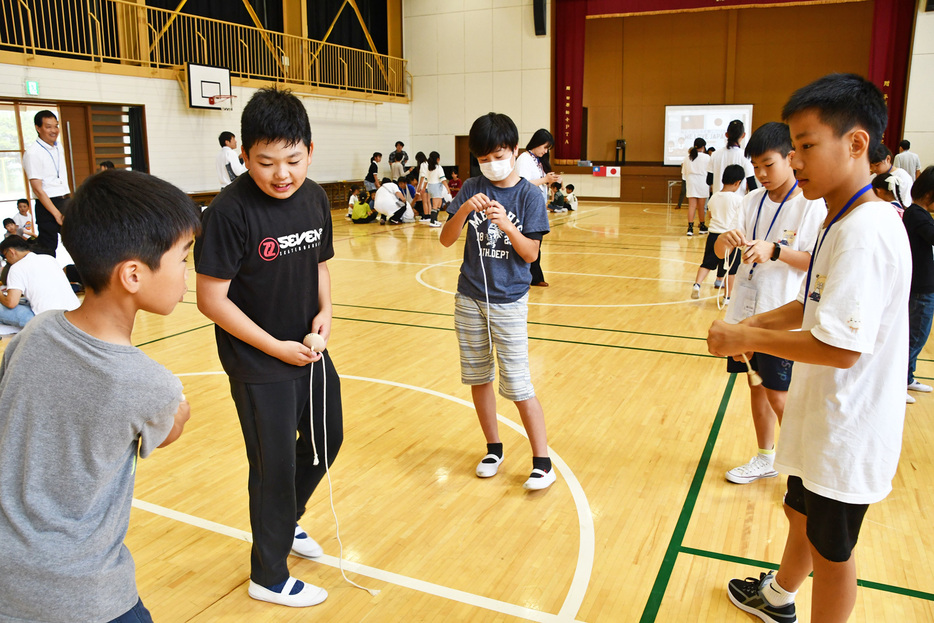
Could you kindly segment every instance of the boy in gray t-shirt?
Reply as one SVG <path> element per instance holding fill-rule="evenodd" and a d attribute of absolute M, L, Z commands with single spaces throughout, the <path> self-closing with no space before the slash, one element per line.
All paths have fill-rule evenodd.
<path fill-rule="evenodd" d="M 0 364 L 0 542 L 0 622 L 41 621 L 46 622 L 111 621 L 125 615 L 135 621 L 152 621 L 137 592 L 133 559 L 123 541 L 128 528 L 136 461 L 179 438 L 190 411 L 177 378 L 130 343 L 137 310 L 168 315 L 186 292 L 186 259 L 195 234 L 200 228 L 197 210 L 187 195 L 166 182 L 142 173 L 112 170 L 93 175 L 76 191 L 61 236 L 84 280 L 86 292 L 82 306 L 72 312 L 50 310 L 37 316 L 6 348 Z"/>
<path fill-rule="evenodd" d="M 470 130 L 469 148 L 478 159 L 483 176 L 468 179 L 447 209 L 450 216 L 443 227 L 439 241 L 447 248 L 455 243 L 466 225 L 467 235 L 455 302 L 455 328 L 459 342 L 462 382 L 471 386 L 472 397 L 487 444 L 487 452 L 476 469 L 480 478 L 494 477 L 503 458 L 503 447 L 499 437 L 495 407 L 493 345 L 499 362 L 499 393 L 516 404 L 529 437 L 533 453 L 533 470 L 523 486 L 530 490 L 543 490 L 555 482 L 556 476 L 549 457 L 543 411 L 532 386 L 528 361 L 527 302 L 531 276 L 530 264 L 537 258 L 542 236 L 550 231 L 544 198 L 537 188 L 519 176 L 516 170 L 518 131 L 512 120 L 506 115 L 490 113 L 476 120 Z"/>

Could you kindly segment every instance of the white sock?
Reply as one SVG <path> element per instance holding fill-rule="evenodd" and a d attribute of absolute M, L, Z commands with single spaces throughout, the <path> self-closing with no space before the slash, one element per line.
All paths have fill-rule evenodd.
<path fill-rule="evenodd" d="M 758 454 L 766 458 L 770 465 L 774 465 L 775 455 L 775 449 L 758 449 Z"/>
<path fill-rule="evenodd" d="M 764 597 L 772 606 L 783 606 L 794 602 L 797 591 L 793 592 L 785 591 L 777 582 L 773 575 L 768 582 L 760 588 Z"/>

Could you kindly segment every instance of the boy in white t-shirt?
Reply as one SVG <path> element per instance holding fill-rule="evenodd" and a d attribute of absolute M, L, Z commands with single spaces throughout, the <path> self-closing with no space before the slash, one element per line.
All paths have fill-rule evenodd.
<path fill-rule="evenodd" d="M 724 171 L 722 178 L 722 190 L 714 194 L 708 202 L 708 212 L 710 216 L 710 222 L 703 260 L 698 270 L 692 289 L 691 299 L 698 299 L 700 295 L 700 287 L 710 270 L 718 270 L 714 288 L 721 289 L 723 277 L 728 273 L 724 264 L 715 252 L 715 244 L 720 234 L 735 228 L 738 215 L 742 205 L 742 197 L 737 192 L 745 176 L 743 167 L 739 165 L 728 165 Z M 731 255 L 726 299 L 724 303 L 729 304 L 729 293 L 733 290 L 735 277 L 740 261 L 740 253 L 735 253 Z"/>
<path fill-rule="evenodd" d="M 757 181 L 762 186 L 744 196 L 738 227 L 718 237 L 715 251 L 718 257 L 724 257 L 739 247 L 743 248 L 743 266 L 738 272 L 740 276 L 730 293 L 732 300 L 726 316 L 726 323 L 737 323 L 750 316 L 775 309 L 795 299 L 805 277 L 812 247 L 826 213 L 824 202 L 807 200 L 798 187 L 791 164 L 792 144 L 788 126 L 778 122 L 769 122 L 758 128 L 748 142 L 746 153 L 751 160 Z M 736 484 L 747 484 L 759 479 L 778 476 L 774 468 L 776 425 L 781 423 L 786 395 L 792 376 L 793 361 L 757 352 L 749 360 L 762 379 L 762 385 L 750 385 L 752 414 L 757 441 L 758 453 L 745 464 L 729 470 L 725 479 Z M 733 373 L 746 372 L 745 361 L 728 359 L 727 371 Z"/>
<path fill-rule="evenodd" d="M 575 194 L 575 188 L 573 184 L 567 184 L 565 187 L 566 193 L 565 198 L 566 206 L 569 211 L 577 211 L 578 200 Z"/>
<path fill-rule="evenodd" d="M 18 199 L 17 206 L 18 213 L 12 217 L 17 226 L 19 234 L 28 240 L 37 236 L 35 229 L 33 217 L 27 199 Z"/>
<path fill-rule="evenodd" d="M 791 162 L 806 199 L 825 199 L 828 210 L 804 284 L 796 300 L 769 312 L 753 316 L 735 326 L 715 320 L 707 337 L 710 353 L 729 357 L 756 350 L 796 361 L 795 377 L 789 391 L 776 467 L 790 476 L 783 506 L 790 526 L 779 572 L 729 582 L 728 593 L 733 604 L 765 621 L 795 621 L 794 595 L 813 571 L 811 621 L 845 621 L 855 605 L 857 583 L 853 552 L 867 506 L 886 498 L 898 465 L 905 412 L 904 393 L 908 348 L 908 302 L 911 260 L 906 231 L 896 213 L 870 193 L 869 150 L 880 141 L 888 117 L 884 97 L 876 86 L 856 74 L 830 74 L 795 92 L 783 110 L 796 148 Z"/>

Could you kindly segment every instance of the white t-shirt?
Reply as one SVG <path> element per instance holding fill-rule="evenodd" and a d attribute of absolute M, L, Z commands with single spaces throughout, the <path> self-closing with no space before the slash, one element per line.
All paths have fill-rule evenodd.
<path fill-rule="evenodd" d="M 685 158 L 686 165 L 685 168 L 687 175 L 686 179 L 687 183 L 687 192 L 686 196 L 690 198 L 707 198 L 709 195 L 709 188 L 706 182 L 706 174 L 711 158 L 707 153 L 698 152 L 695 159 L 691 161 L 690 156 Z"/>
<path fill-rule="evenodd" d="M 391 218 L 400 207 L 399 203 L 400 201 L 396 194 L 401 192 L 398 186 L 392 182 L 381 184 L 375 194 L 374 201 L 374 209 L 379 213 Z"/>
<path fill-rule="evenodd" d="M 226 145 L 218 153 L 216 159 L 216 165 L 218 177 L 222 189 L 230 184 L 236 177 L 241 175 L 247 171 L 246 167 L 240 161 L 238 153 Z M 231 178 L 231 170 L 233 174 Z"/>
<path fill-rule="evenodd" d="M 759 188 L 744 197 L 737 228 L 741 231 L 747 240 L 765 240 L 782 244 L 783 248 L 811 252 L 827 213 L 825 202 L 821 199 L 810 201 L 800 192 L 788 200 L 778 213 L 779 202 L 772 202 L 765 188 Z M 729 323 L 738 323 L 752 313 L 757 314 L 770 311 L 796 299 L 807 272 L 799 270 L 780 260 L 768 261 L 754 265 L 742 263 L 738 270 L 731 302 L 724 320 Z M 748 279 L 751 268 L 753 272 L 752 280 Z"/>
<path fill-rule="evenodd" d="M 33 312 L 37 315 L 48 310 L 60 310 L 71 311 L 81 305 L 55 257 L 30 252 L 10 267 L 7 280 L 8 289 L 20 290 L 27 299 Z"/>
<path fill-rule="evenodd" d="M 23 215 L 18 212 L 11 217 L 17 226 L 19 235 L 24 236 L 30 236 L 34 234 L 30 231 L 34 229 L 31 216 L 27 215 Z"/>
<path fill-rule="evenodd" d="M 23 166 L 29 179 L 40 179 L 44 190 L 48 197 L 57 197 L 69 194 L 67 166 L 61 141 L 56 141 L 55 145 L 49 145 L 38 138 L 35 142 L 27 147 L 23 156 Z"/>
<path fill-rule="evenodd" d="M 862 353 L 854 366 L 848 369 L 796 363 L 787 398 L 775 466 L 782 473 L 799 476 L 808 490 L 828 498 L 851 504 L 870 504 L 882 500 L 890 491 L 900 455 L 904 418 L 908 352 L 908 299 L 912 266 L 906 231 L 896 213 L 884 202 L 868 202 L 857 207 L 831 227 L 815 259 L 808 293 L 802 287 L 797 301 L 806 303 L 802 328 L 824 343 Z"/>
<path fill-rule="evenodd" d="M 736 192 L 719 191 L 712 196 L 708 203 L 708 211 L 710 215 L 710 219 L 709 232 L 719 234 L 726 232 L 739 226 L 738 219 L 743 203 L 743 197 Z"/>
<path fill-rule="evenodd" d="M 519 176 L 531 182 L 532 181 L 545 177 L 545 172 L 538 158 L 527 151 L 520 154 L 516 161 L 516 170 Z M 548 201 L 548 191 L 547 184 L 542 184 L 536 187 L 541 191 L 547 205 Z"/>
<path fill-rule="evenodd" d="M 913 180 L 914 180 L 916 172 L 921 169 L 920 159 L 918 155 L 909 151 L 905 151 L 895 155 L 893 161 L 893 165 L 898 168 L 907 171 Z"/>
<path fill-rule="evenodd" d="M 723 172 L 727 166 L 735 164 L 743 166 L 745 174 L 743 180 L 740 185 L 738 192 L 741 196 L 746 194 L 747 190 L 747 186 L 746 179 L 755 175 L 751 161 L 745 157 L 743 148 L 737 146 L 733 146 L 715 152 L 708 166 L 707 172 L 713 173 L 713 192 L 718 192 L 723 188 L 722 180 Z"/>
<path fill-rule="evenodd" d="M 446 179 L 441 164 L 437 164 L 434 170 L 429 170 L 428 162 L 423 165 L 427 184 L 434 184 L 441 183 L 442 180 Z"/>

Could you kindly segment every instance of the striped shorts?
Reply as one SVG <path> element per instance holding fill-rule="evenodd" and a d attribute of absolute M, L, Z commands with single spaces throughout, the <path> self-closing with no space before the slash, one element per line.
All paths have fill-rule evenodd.
<path fill-rule="evenodd" d="M 516 302 L 502 304 L 490 303 L 490 329 L 500 374 L 499 385 L 499 394 L 510 401 L 522 401 L 535 397 L 535 392 L 531 380 L 529 364 L 527 324 L 528 308 L 528 293 Z M 495 367 L 488 334 L 486 302 L 459 294 L 455 294 L 455 329 L 459 344 L 462 383 L 469 385 L 480 385 L 495 381 Z"/>

